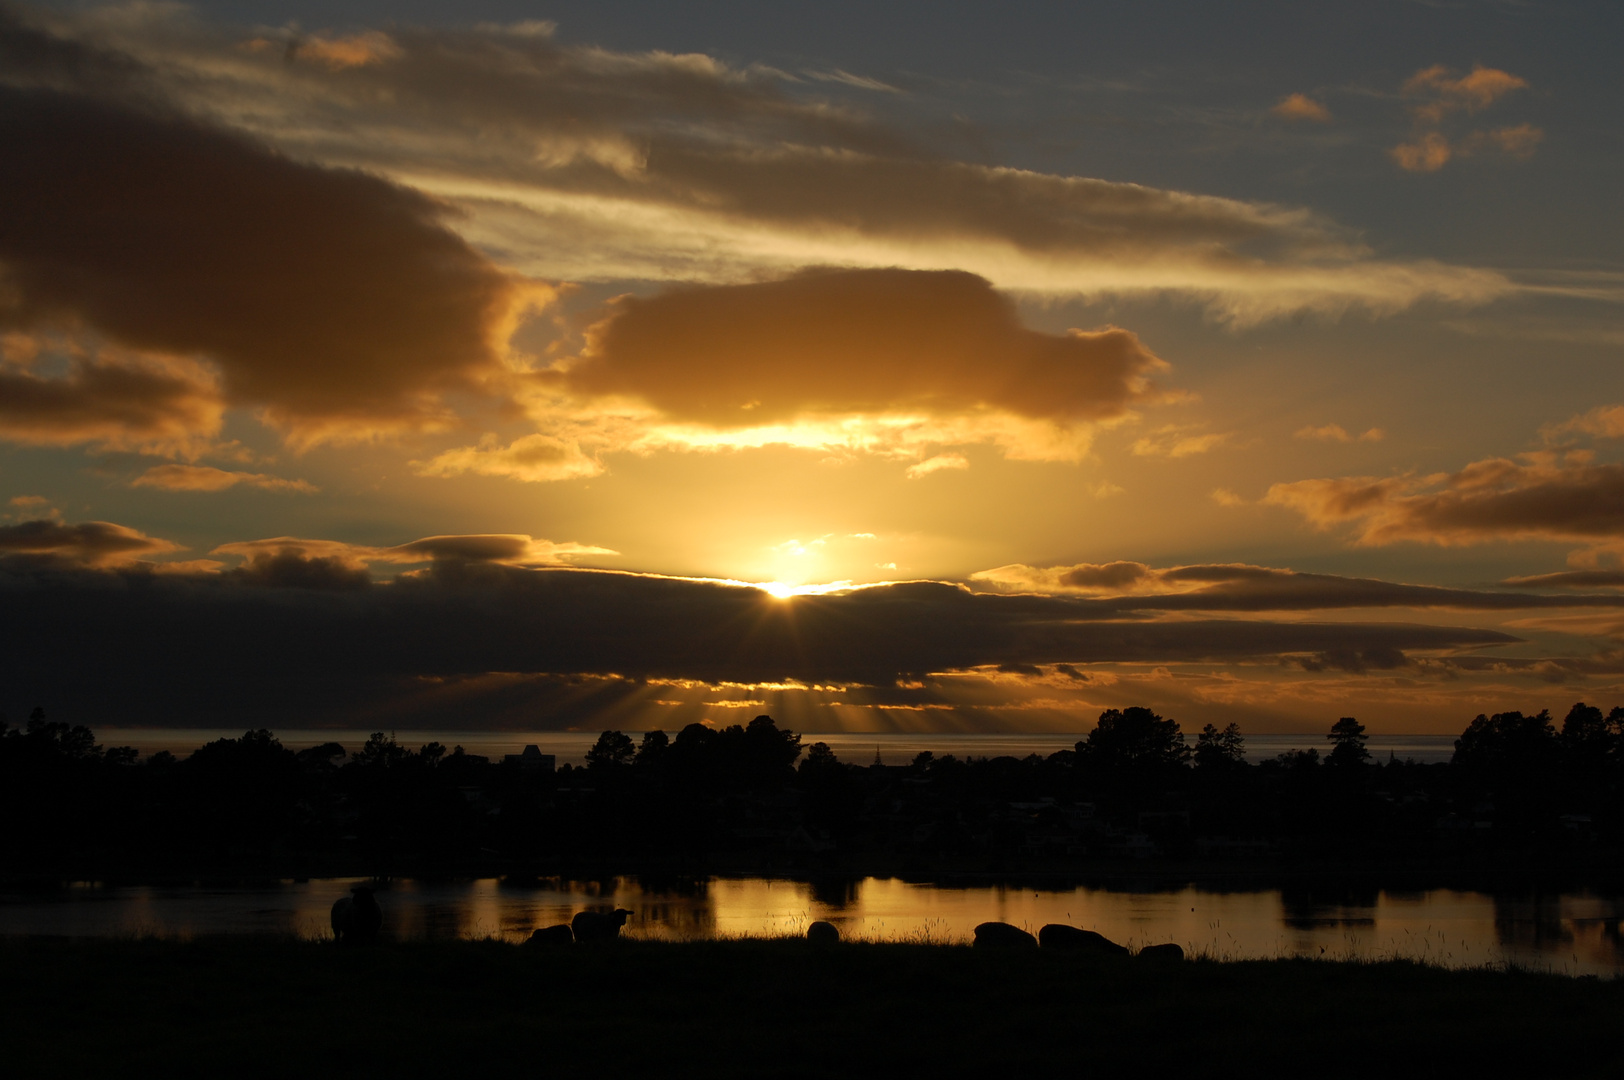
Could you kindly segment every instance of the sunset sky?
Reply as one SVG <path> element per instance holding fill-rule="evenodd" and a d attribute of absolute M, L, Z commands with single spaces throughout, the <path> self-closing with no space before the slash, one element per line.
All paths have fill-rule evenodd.
<path fill-rule="evenodd" d="M 1318 731 L 1351 714 L 1378 732 L 1459 732 L 1477 712 L 1624 704 L 1624 88 L 1616 70 L 1624 10 L 1612 3 L 507 3 L 0 5 L 0 708 L 97 726 L 635 729 L 744 721 L 761 711 L 803 731 L 1084 731 L 1102 709 L 1145 704 L 1193 729 L 1236 721 L 1245 731 Z"/>

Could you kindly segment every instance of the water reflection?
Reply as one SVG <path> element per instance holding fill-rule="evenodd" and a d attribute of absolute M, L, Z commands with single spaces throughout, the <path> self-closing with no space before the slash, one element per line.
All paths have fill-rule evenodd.
<path fill-rule="evenodd" d="M 1624 974 L 1624 898 L 1583 893 L 1504 896 L 1443 890 L 1416 892 L 1304 888 L 1223 893 L 1192 887 L 1158 890 L 1034 889 L 1008 885 L 949 887 L 876 878 L 797 881 L 764 878 L 648 879 L 626 877 L 589 881 L 548 880 L 439 882 L 400 880 L 380 884 L 379 899 L 386 912 L 385 936 L 397 939 L 495 938 L 522 941 L 536 928 L 566 922 L 581 909 L 622 907 L 634 912 L 624 932 L 632 938 L 677 940 L 802 934 L 815 919 L 834 923 L 847 941 L 968 942 L 976 923 L 997 919 L 1034 931 L 1048 922 L 1070 923 L 1134 947 L 1173 940 L 1192 953 L 1224 959 L 1287 956 L 1376 959 L 1406 957 L 1457 967 L 1512 963 L 1576 974 Z M 78 886 L 47 894 L 0 894 L 0 934 L 184 938 L 205 934 L 276 934 L 310 938 L 329 937 L 328 910 L 358 879 L 326 879 L 234 888 Z"/>

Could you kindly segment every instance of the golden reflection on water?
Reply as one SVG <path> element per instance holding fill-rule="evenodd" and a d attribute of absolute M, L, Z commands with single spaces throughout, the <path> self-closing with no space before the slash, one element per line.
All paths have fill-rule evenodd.
<path fill-rule="evenodd" d="M 1372 890 L 1328 896 L 1300 890 L 1212 891 L 1190 887 L 1159 891 L 1114 891 L 1086 888 L 1039 890 L 1006 885 L 948 887 L 877 878 L 798 881 L 756 878 L 642 880 L 625 877 L 591 881 L 396 881 L 375 883 L 385 912 L 385 936 L 397 939 L 494 938 L 522 942 L 536 928 L 567 922 L 578 911 L 622 907 L 632 912 L 624 933 L 631 938 L 673 940 L 801 935 L 815 919 L 834 923 L 848 942 L 966 943 L 979 922 L 998 920 L 1035 932 L 1049 922 L 1091 929 L 1132 948 L 1171 940 L 1195 955 L 1226 959 L 1296 956 L 1371 960 L 1403 957 L 1454 967 L 1514 964 L 1575 974 L 1624 974 L 1623 898 L 1580 893 L 1512 898 L 1444 890 L 1408 893 Z M 78 886 L 55 894 L 0 894 L 0 934 L 184 938 L 207 934 L 282 934 L 317 940 L 330 937 L 328 910 L 361 879 L 324 879 L 239 888 Z"/>

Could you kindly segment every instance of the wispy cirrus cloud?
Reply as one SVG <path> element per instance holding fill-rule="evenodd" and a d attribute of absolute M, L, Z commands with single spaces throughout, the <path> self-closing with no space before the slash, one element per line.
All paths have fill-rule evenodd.
<path fill-rule="evenodd" d="M 1227 443 L 1234 433 L 1193 431 L 1176 425 L 1168 425 L 1135 440 L 1131 447 L 1132 453 L 1138 456 L 1180 458 L 1206 453 Z"/>
<path fill-rule="evenodd" d="M 904 474 L 910 479 L 917 479 L 944 470 L 967 470 L 970 466 L 969 460 L 959 453 L 939 454 L 919 462 L 909 467 Z"/>
<path fill-rule="evenodd" d="M 521 273 L 545 279 L 733 282 L 815 264 L 969 270 L 1001 287 L 1072 296 L 1175 291 L 1197 298 L 1219 317 L 1243 324 L 1301 311 L 1398 310 L 1425 298 L 1476 304 L 1508 292 L 1511 282 L 1490 270 L 1375 258 L 1352 231 L 1304 209 L 953 160 L 855 109 L 807 94 L 808 83 L 694 54 L 630 53 L 562 44 L 549 26 L 529 23 L 462 30 L 401 27 L 343 35 L 245 32 L 151 8 L 111 18 L 92 12 L 37 18 L 53 40 L 119 57 L 144 70 L 143 85 L 195 114 L 253 134 L 304 160 L 361 167 L 457 204 L 467 216 L 455 226 Z M 830 78 L 875 90 L 874 80 L 837 73 Z"/>

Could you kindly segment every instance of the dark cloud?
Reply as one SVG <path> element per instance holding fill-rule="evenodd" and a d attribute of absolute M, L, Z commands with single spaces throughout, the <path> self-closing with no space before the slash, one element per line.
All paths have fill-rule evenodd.
<path fill-rule="evenodd" d="M 1407 666 L 1411 662 L 1402 650 L 1388 646 L 1376 646 L 1367 649 L 1345 648 L 1330 649 L 1312 655 L 1296 658 L 1295 662 L 1305 670 L 1317 672 L 1332 669 L 1353 673 L 1361 673 L 1371 670 L 1391 670 Z"/>
<path fill-rule="evenodd" d="M 445 207 L 415 192 L 363 173 L 296 163 L 250 139 L 171 113 L 42 89 L 0 87 L 0 277 L 0 325 L 25 328 L 82 326 L 138 350 L 206 357 L 218 365 L 229 401 L 261 407 L 269 419 L 304 438 L 365 436 L 379 429 L 432 425 L 448 419 L 440 395 L 473 386 L 498 368 L 500 347 L 527 290 L 440 223 Z M 109 372 L 93 370 L 33 391 L 39 409 L 70 425 L 105 419 Z M 154 384 L 137 401 L 185 393 L 185 386 Z M 149 423 L 136 404 L 134 423 Z"/>
<path fill-rule="evenodd" d="M 1060 576 L 1061 584 L 1082 589 L 1118 590 L 1135 585 L 1152 573 L 1151 569 L 1143 563 L 1118 561 L 1106 564 L 1081 564 L 1065 570 Z"/>
<path fill-rule="evenodd" d="M 1509 578 L 1501 583 L 1506 586 L 1517 588 L 1573 588 L 1624 587 L 1624 570 L 1575 570 Z"/>
<path fill-rule="evenodd" d="M 38 348 L 30 341 L 27 360 L 22 363 L 8 355 L 9 364 L 0 367 L 0 438 L 25 444 L 62 446 L 89 443 L 105 448 L 190 456 L 221 427 L 223 406 L 215 380 L 194 365 L 149 358 L 123 357 L 107 349 L 93 357 L 74 357 L 66 374 L 48 378 L 28 369 Z M 0 289 L 4 284 L 5 265 L 0 261 Z M 6 301 L 0 298 L 0 319 L 5 317 Z"/>
<path fill-rule="evenodd" d="M 995 670 L 1000 673 L 1007 674 L 1016 674 L 1037 677 L 1043 674 L 1043 670 L 1035 665 L 1021 663 L 1007 662 L 997 666 Z"/>
<path fill-rule="evenodd" d="M 1508 610 L 1583 606 L 1624 607 L 1624 597 L 1609 594 L 1540 596 L 1521 593 L 1411 585 L 1378 580 L 1306 573 L 1242 564 L 1202 564 L 1156 569 L 1135 561 L 1041 568 L 1015 564 L 972 575 L 972 580 L 991 584 L 1001 589 L 1040 592 L 1082 592 L 1094 597 L 1089 602 L 1102 612 L 1197 611 L 1267 612 L 1391 607 Z M 1606 575 L 1564 574 L 1532 579 L 1514 579 L 1507 585 L 1617 584 Z"/>
<path fill-rule="evenodd" d="M 1482 610 L 1508 610 L 1574 606 L 1624 606 L 1624 597 L 1607 595 L 1591 596 L 1544 596 L 1402 584 L 1376 580 L 1294 572 L 1257 567 L 1180 567 L 1163 573 L 1163 580 L 1214 581 L 1212 585 L 1189 592 L 1116 598 L 1099 602 L 1123 610 L 1281 611 L 1381 607 L 1446 608 Z"/>
<path fill-rule="evenodd" d="M 152 86 L 151 70 L 146 65 L 124 53 L 53 33 L 29 21 L 20 10 L 0 5 L 0 82 L 29 84 L 61 90 L 149 96 Z"/>
<path fill-rule="evenodd" d="M 151 537 L 137 530 L 107 522 L 86 522 L 70 525 L 51 520 L 35 520 L 0 527 L 0 566 L 33 568 L 39 566 L 61 565 L 106 566 L 129 562 L 145 555 L 156 555 L 180 550 L 180 546 L 169 541 Z"/>
<path fill-rule="evenodd" d="M 354 569 L 372 564 L 487 563 L 527 566 L 560 565 L 573 558 L 617 554 L 614 550 L 571 542 L 558 543 L 521 534 L 464 534 L 433 536 L 394 546 L 383 547 L 287 536 L 219 545 L 211 554 L 236 555 L 252 563 L 270 556 L 289 556 L 305 560 L 323 560 Z"/>
<path fill-rule="evenodd" d="M 1542 452 L 1522 455 L 1522 462 L 1501 458 L 1478 461 L 1453 474 L 1433 477 L 1361 477 L 1313 479 L 1272 485 L 1263 501 L 1297 510 L 1313 525 L 1326 529 L 1344 523 L 1354 526 L 1360 543 L 1379 545 L 1402 541 L 1460 545 L 1496 540 L 1531 539 L 1602 541 L 1624 538 L 1624 465 L 1590 463 L 1588 456 Z"/>
<path fill-rule="evenodd" d="M 733 429 L 782 422 L 804 414 L 878 414 L 914 410 L 954 416 L 989 407 L 1030 418 L 1064 421 L 1113 417 L 1148 393 L 1147 376 L 1165 366 L 1129 331 L 1117 329 L 1051 335 L 1022 328 L 1012 303 L 981 277 L 958 271 L 830 270 L 804 273 L 784 280 L 743 285 L 677 289 L 651 298 L 623 298 L 612 316 L 593 331 L 588 349 L 558 380 L 579 394 L 641 397 L 673 419 Z"/>
<path fill-rule="evenodd" d="M 426 560 L 449 560 L 483 562 L 519 562 L 530 558 L 533 542 L 529 536 L 513 534 L 474 534 L 429 537 L 391 548 L 405 557 L 414 556 Z"/>
<path fill-rule="evenodd" d="M 421 573 L 367 586 L 333 555 L 291 558 L 269 551 L 235 574 L 162 574 L 96 571 L 0 575 L 0 600 L 8 614 L 0 632 L 5 683 L 42 701 L 63 700 L 107 723 L 242 723 L 245 717 L 295 709 L 304 722 L 341 723 L 347 711 L 413 694 L 413 688 L 503 674 L 719 682 L 889 685 L 937 672 L 1006 666 L 1018 672 L 1055 664 L 1277 661 L 1284 656 L 1377 666 L 1412 650 L 1451 652 L 1517 640 L 1489 630 L 1396 624 L 1279 623 L 1256 620 L 1151 621 L 1116 618 L 1074 598 L 977 594 L 950 584 L 914 582 L 783 601 L 754 588 L 613 572 L 521 569 L 487 562 L 440 561 Z M 478 710 L 444 717 L 446 724 L 480 725 Z"/>
<path fill-rule="evenodd" d="M 241 566 L 225 572 L 224 576 L 250 586 L 328 591 L 365 589 L 371 587 L 372 579 L 366 567 L 340 557 L 328 556 L 309 557 L 297 550 L 261 550 L 247 558 Z"/>

